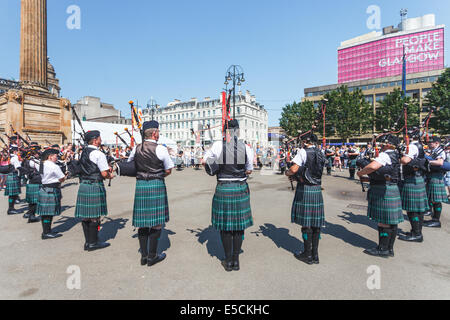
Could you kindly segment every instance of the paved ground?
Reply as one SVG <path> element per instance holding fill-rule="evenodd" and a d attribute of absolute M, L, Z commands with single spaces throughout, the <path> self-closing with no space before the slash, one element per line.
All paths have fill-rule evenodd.
<path fill-rule="evenodd" d="M 84 239 L 80 222 L 73 218 L 77 187 L 72 180 L 63 190 L 64 214 L 54 222 L 54 230 L 63 233 L 63 237 L 56 240 L 40 241 L 41 224 L 27 225 L 21 215 L 6 216 L 7 202 L 6 197 L 1 201 L 0 232 L 0 299 L 406 299 L 450 299 L 450 207 L 444 204 L 443 229 L 425 229 L 425 243 L 415 244 L 396 241 L 396 258 L 382 259 L 365 255 L 362 250 L 377 245 L 377 227 L 367 219 L 365 210 L 366 202 L 360 185 L 345 178 L 346 173 L 333 173 L 334 177 L 325 177 L 324 186 L 327 223 L 320 246 L 321 265 L 309 266 L 294 259 L 293 253 L 302 248 L 300 227 L 290 223 L 290 209 L 293 197 L 289 182 L 283 176 L 254 174 L 250 182 L 253 212 L 255 225 L 247 231 L 241 258 L 241 272 L 226 273 L 220 264 L 223 254 L 218 233 L 210 227 L 210 211 L 215 181 L 204 173 L 190 169 L 175 173 L 167 179 L 171 220 L 164 231 L 159 248 L 167 253 L 167 260 L 151 268 L 140 266 L 136 231 L 131 225 L 134 190 L 134 179 L 120 178 L 114 180 L 111 188 L 107 188 L 109 215 L 104 221 L 99 237 L 111 243 L 110 248 L 88 254 L 82 250 Z M 67 272 L 68 266 L 79 266 L 81 273 L 81 289 L 68 290 L 66 282 L 71 275 Z M 366 282 L 371 275 L 367 271 L 370 266 L 380 267 L 381 289 L 369 290 Z M 409 222 L 404 222 L 399 228 L 409 232 Z"/>

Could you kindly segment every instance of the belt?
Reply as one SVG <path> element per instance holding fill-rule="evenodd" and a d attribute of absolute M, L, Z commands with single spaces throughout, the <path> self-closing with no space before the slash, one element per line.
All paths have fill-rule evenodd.
<path fill-rule="evenodd" d="M 138 181 L 149 181 L 156 180 L 160 180 L 164 181 L 164 178 L 154 177 L 150 177 L 152 178 L 137 178 Z"/>
<path fill-rule="evenodd" d="M 247 180 L 241 181 L 238 180 L 232 181 L 233 180 L 229 181 L 222 181 L 218 180 L 218 184 L 229 184 L 236 183 L 243 184 L 247 183 Z"/>
<path fill-rule="evenodd" d="M 80 179 L 80 183 L 85 183 L 90 184 L 97 183 L 101 183 L 104 181 L 102 180 L 86 180 Z"/>
<path fill-rule="evenodd" d="M 46 188 L 60 188 L 61 186 L 61 184 L 59 183 L 56 183 L 52 184 L 43 184 L 42 186 Z"/>

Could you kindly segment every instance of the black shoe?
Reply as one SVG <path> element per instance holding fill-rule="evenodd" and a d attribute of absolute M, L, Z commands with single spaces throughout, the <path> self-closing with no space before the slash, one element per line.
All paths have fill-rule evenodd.
<path fill-rule="evenodd" d="M 225 271 L 229 272 L 233 271 L 233 263 L 231 262 L 226 261 L 228 260 L 223 260 L 222 263 L 221 263 L 225 270 Z"/>
<path fill-rule="evenodd" d="M 300 253 L 294 254 L 295 258 L 310 265 L 312 265 L 314 263 L 311 254 L 310 256 L 306 255 L 303 251 L 303 253 Z"/>
<path fill-rule="evenodd" d="M 389 250 L 380 250 L 379 247 L 375 247 L 377 248 L 367 249 L 363 252 L 369 255 L 381 257 L 386 258 L 390 255 Z"/>
<path fill-rule="evenodd" d="M 17 210 L 13 209 L 8 209 L 7 214 L 10 215 L 15 215 L 19 213 Z"/>
<path fill-rule="evenodd" d="M 154 265 L 162 261 L 166 258 L 166 254 L 164 253 L 162 253 L 153 258 L 148 258 L 147 264 L 149 267 Z"/>
<path fill-rule="evenodd" d="M 40 221 L 40 218 L 33 215 L 34 216 L 30 215 L 28 219 L 28 223 L 36 223 Z"/>
<path fill-rule="evenodd" d="M 239 271 L 240 269 L 239 257 L 237 256 L 238 257 L 234 257 L 233 260 L 232 269 L 235 271 Z"/>
<path fill-rule="evenodd" d="M 84 251 L 88 251 L 89 244 L 87 243 L 85 243 L 84 246 Z"/>
<path fill-rule="evenodd" d="M 432 215 L 432 211 L 428 211 L 423 214 L 425 216 L 431 216 Z"/>
<path fill-rule="evenodd" d="M 435 228 L 441 228 L 441 224 L 440 221 L 436 221 L 430 220 L 432 221 L 427 221 L 422 224 L 426 227 Z"/>
<path fill-rule="evenodd" d="M 23 216 L 24 219 L 29 219 L 30 218 L 30 214 L 29 213 L 25 213 Z"/>
<path fill-rule="evenodd" d="M 146 256 L 142 256 L 141 259 L 141 265 L 144 266 L 148 264 L 148 257 Z"/>
<path fill-rule="evenodd" d="M 394 251 L 393 249 L 389 249 L 389 257 L 394 257 L 395 256 Z"/>
<path fill-rule="evenodd" d="M 49 233 L 47 234 L 42 234 L 41 238 L 43 239 L 41 240 L 51 239 L 55 239 L 63 236 L 61 235 L 63 234 L 53 233 Z"/>
<path fill-rule="evenodd" d="M 320 263 L 318 254 L 317 256 L 313 256 L 313 264 L 319 264 Z"/>
<path fill-rule="evenodd" d="M 408 233 L 405 235 L 401 235 L 399 236 L 399 240 L 401 240 L 411 242 L 419 242 L 419 243 L 423 242 L 423 235 L 416 235 L 412 233 Z"/>
<path fill-rule="evenodd" d="M 87 249 L 89 252 L 105 248 L 110 246 L 110 243 L 102 242 L 98 242 L 94 244 L 88 244 Z"/>

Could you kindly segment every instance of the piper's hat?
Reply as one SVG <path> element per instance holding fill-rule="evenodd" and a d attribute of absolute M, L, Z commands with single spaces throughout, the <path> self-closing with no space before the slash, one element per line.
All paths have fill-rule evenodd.
<path fill-rule="evenodd" d="M 400 143 L 400 141 L 398 137 L 394 135 L 390 134 L 389 134 L 380 138 L 380 143 L 389 144 L 394 146 L 398 146 Z"/>
<path fill-rule="evenodd" d="M 142 128 L 144 132 L 149 129 L 159 129 L 159 123 L 157 121 L 151 120 L 153 121 L 148 121 L 143 124 Z"/>
<path fill-rule="evenodd" d="M 231 119 L 228 123 L 228 129 L 239 129 L 239 124 L 238 120 L 234 119 L 232 121 Z"/>
<path fill-rule="evenodd" d="M 436 136 L 432 136 L 431 138 L 430 136 L 429 142 L 436 142 L 441 143 L 441 141 L 440 137 Z"/>
<path fill-rule="evenodd" d="M 100 131 L 94 130 L 95 131 L 90 131 L 85 134 L 85 142 L 87 142 L 87 143 L 93 139 L 95 139 L 99 137 L 100 137 Z"/>
<path fill-rule="evenodd" d="M 316 134 L 309 132 L 311 133 L 306 134 L 301 137 L 301 140 L 307 142 L 314 143 L 318 142 L 318 138 Z"/>
<path fill-rule="evenodd" d="M 59 151 L 54 149 L 48 149 L 44 151 L 41 156 L 41 159 L 49 159 L 47 158 L 51 155 L 57 154 L 55 155 L 59 154 Z"/>

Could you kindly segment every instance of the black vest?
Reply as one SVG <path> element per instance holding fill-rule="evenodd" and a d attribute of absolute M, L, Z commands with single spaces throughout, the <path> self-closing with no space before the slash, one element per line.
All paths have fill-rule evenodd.
<path fill-rule="evenodd" d="M 159 159 L 156 154 L 157 143 L 145 141 L 136 148 L 135 157 L 134 159 L 137 172 L 136 178 L 139 180 L 150 180 L 157 179 L 164 180 L 165 176 L 164 162 Z"/>
<path fill-rule="evenodd" d="M 29 159 L 24 161 L 24 168 L 26 169 L 28 178 L 30 184 L 42 184 L 42 179 L 38 169 L 36 169 L 31 167 L 29 162 L 34 160 L 34 157 L 33 159 Z"/>
<path fill-rule="evenodd" d="M 323 170 L 325 163 L 325 158 L 321 152 L 315 148 L 305 148 L 307 158 L 305 163 L 300 170 L 301 170 L 301 174 L 304 184 L 309 185 L 321 185 L 321 179 L 323 174 Z"/>
<path fill-rule="evenodd" d="M 417 141 L 413 141 L 415 142 L 410 143 L 416 145 L 419 151 L 419 153 L 416 159 L 414 159 L 406 165 L 403 166 L 403 174 L 405 178 L 407 178 L 417 176 L 422 176 L 424 172 L 418 167 L 420 167 L 419 162 L 426 158 L 425 157 L 425 153 L 423 147 L 421 143 Z"/>
<path fill-rule="evenodd" d="M 387 165 L 382 167 L 369 175 L 370 179 L 370 184 L 374 185 L 381 184 L 383 185 L 388 184 L 397 184 L 400 179 L 400 166 L 399 155 L 397 151 L 391 151 L 385 153 L 390 157 L 391 161 L 391 165 Z"/>
<path fill-rule="evenodd" d="M 246 173 L 245 165 L 247 161 L 246 147 L 243 141 L 235 139 L 232 139 L 230 143 L 223 143 L 223 147 L 222 152 L 218 160 L 219 167 L 219 171 L 217 175 L 217 180 L 226 179 L 230 179 L 241 180 L 247 178 Z"/>
<path fill-rule="evenodd" d="M 88 180 L 88 181 L 99 182 L 104 180 L 101 174 L 100 170 L 96 164 L 92 162 L 89 158 L 91 152 L 97 150 L 89 147 L 86 147 L 82 153 L 82 154 L 79 161 L 81 169 L 81 173 L 80 177 L 81 181 Z"/>

